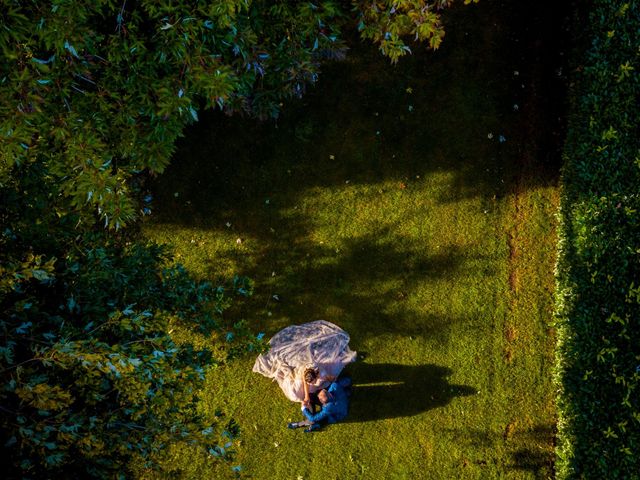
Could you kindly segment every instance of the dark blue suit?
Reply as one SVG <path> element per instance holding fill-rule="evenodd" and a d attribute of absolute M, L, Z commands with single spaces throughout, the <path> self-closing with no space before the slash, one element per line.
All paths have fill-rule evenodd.
<path fill-rule="evenodd" d="M 305 417 L 317 427 L 311 429 L 318 429 L 321 423 L 327 423 L 332 424 L 340 421 L 347 417 L 349 402 L 349 396 L 343 387 L 337 382 L 333 382 L 327 390 L 330 395 L 329 401 L 323 405 L 321 410 L 318 413 L 314 414 L 308 409 L 304 407 L 302 411 Z"/>

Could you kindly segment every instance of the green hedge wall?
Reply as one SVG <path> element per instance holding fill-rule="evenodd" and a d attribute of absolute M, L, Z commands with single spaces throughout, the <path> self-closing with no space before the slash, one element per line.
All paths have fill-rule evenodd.
<path fill-rule="evenodd" d="M 640 479 L 640 142 L 640 1 L 592 0 L 584 5 L 589 16 L 583 33 L 588 41 L 586 50 L 577 57 L 563 173 L 563 195 L 561 203 L 559 253 L 557 268 L 557 316 L 558 338 L 557 360 L 558 412 L 557 477 L 561 478 Z"/>

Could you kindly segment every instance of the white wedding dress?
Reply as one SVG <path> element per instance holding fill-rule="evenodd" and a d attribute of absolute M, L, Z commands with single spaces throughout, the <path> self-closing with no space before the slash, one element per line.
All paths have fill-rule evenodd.
<path fill-rule="evenodd" d="M 313 392 L 325 388 L 330 384 L 326 377 L 337 377 L 348 363 L 355 361 L 357 354 L 348 347 L 350 336 L 338 326 L 324 320 L 318 320 L 300 325 L 294 325 L 287 327 L 274 335 L 270 340 L 270 349 L 267 353 L 259 355 L 254 364 L 253 371 L 275 380 L 288 398 L 293 401 L 302 401 L 304 397 L 303 372 L 307 367 L 315 367 L 319 369 L 319 377 L 317 382 L 309 386 L 309 391 Z"/>

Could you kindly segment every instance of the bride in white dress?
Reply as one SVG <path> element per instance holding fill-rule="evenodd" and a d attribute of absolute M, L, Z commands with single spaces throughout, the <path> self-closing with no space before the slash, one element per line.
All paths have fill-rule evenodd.
<path fill-rule="evenodd" d="M 339 327 L 324 320 L 319 320 L 300 325 L 289 326 L 274 335 L 269 342 L 271 347 L 267 353 L 259 355 L 252 370 L 275 380 L 289 400 L 308 403 L 310 394 L 328 387 L 338 376 L 346 365 L 356 360 L 356 353 L 349 348 L 349 335 Z"/>

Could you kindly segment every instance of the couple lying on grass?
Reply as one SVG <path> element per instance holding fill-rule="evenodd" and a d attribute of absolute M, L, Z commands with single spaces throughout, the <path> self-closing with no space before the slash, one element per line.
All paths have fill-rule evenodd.
<path fill-rule="evenodd" d="M 301 325 L 290 326 L 275 334 L 269 342 L 270 349 L 267 353 L 259 355 L 252 370 L 276 381 L 289 400 L 301 403 L 302 411 L 307 420 L 288 424 L 289 428 L 308 427 L 305 431 L 309 432 L 317 430 L 324 424 L 337 422 L 346 418 L 351 390 L 351 379 L 345 376 L 339 377 L 345 365 L 355 361 L 356 353 L 348 348 L 349 335 L 336 325 L 323 320 L 319 320 Z M 316 405 L 320 408 L 319 412 L 315 412 Z"/>
<path fill-rule="evenodd" d="M 326 388 L 322 388 L 315 392 L 308 391 L 318 384 L 322 378 L 319 373 L 319 368 L 309 367 L 304 371 L 304 389 L 305 395 L 301 405 L 302 412 L 306 419 L 302 421 L 289 423 L 288 427 L 293 429 L 295 428 L 306 427 L 304 431 L 309 433 L 320 429 L 322 425 L 336 423 L 346 418 L 348 411 L 349 403 L 349 399 L 351 395 L 351 378 L 347 376 L 343 376 L 339 378 L 329 376 L 324 378 L 331 384 Z M 319 412 L 315 413 L 316 405 L 320 408 Z"/>

